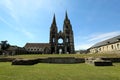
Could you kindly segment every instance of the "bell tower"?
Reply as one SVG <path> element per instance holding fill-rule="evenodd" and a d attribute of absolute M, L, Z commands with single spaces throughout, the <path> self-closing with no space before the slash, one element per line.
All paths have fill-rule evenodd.
<path fill-rule="evenodd" d="M 65 43 L 65 52 L 74 53 L 74 37 L 73 33 L 72 26 L 68 17 L 67 10 L 66 12 L 63 26 L 63 31 L 65 40 L 64 45 Z"/>
<path fill-rule="evenodd" d="M 57 42 L 58 44 L 57 37 L 57 33 L 58 31 L 56 21 L 55 14 L 54 14 L 52 23 L 50 29 L 50 43 L 49 41 L 51 49 L 51 53 L 57 53 Z"/>

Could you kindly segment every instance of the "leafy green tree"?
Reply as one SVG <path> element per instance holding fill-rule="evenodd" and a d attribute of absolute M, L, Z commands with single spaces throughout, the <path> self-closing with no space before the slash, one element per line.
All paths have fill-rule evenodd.
<path fill-rule="evenodd" d="M 7 42 L 8 41 L 1 41 L 1 49 L 4 50 L 8 49 L 10 46 Z"/>

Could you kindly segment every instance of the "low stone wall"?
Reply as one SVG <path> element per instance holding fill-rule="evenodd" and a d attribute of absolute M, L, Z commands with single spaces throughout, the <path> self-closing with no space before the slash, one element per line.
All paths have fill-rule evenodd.
<path fill-rule="evenodd" d="M 75 63 L 85 63 L 85 58 L 75 58 Z"/>
<path fill-rule="evenodd" d="M 80 63 L 84 63 L 85 61 L 85 59 L 84 58 L 80 58 L 68 57 L 47 57 L 49 58 L 45 58 L 31 59 L 16 59 L 12 61 L 12 65 L 33 65 L 39 63 L 51 63 L 64 64 L 69 64 Z"/>
<path fill-rule="evenodd" d="M 67 64 L 80 63 L 84 63 L 85 61 L 85 59 L 84 58 L 80 58 L 68 57 L 47 57 L 49 58 L 39 59 L 38 59 L 40 63 L 54 63 Z"/>
<path fill-rule="evenodd" d="M 33 65 L 38 63 L 38 60 L 36 59 L 16 59 L 12 61 L 12 65 Z"/>
<path fill-rule="evenodd" d="M 18 63 L 20 60 L 22 61 L 21 62 L 27 64 L 28 61 L 28 63 L 32 64 L 35 63 L 33 64 L 42 63 L 52 63 L 65 64 L 70 64 L 77 63 L 81 63 L 90 62 L 88 63 L 92 62 L 91 63 L 93 62 L 84 58 L 80 58 L 70 57 L 47 57 L 49 58 L 45 58 L 31 59 L 33 60 L 29 59 L 31 60 L 20 59 L 19 59 Z M 120 62 L 120 58 L 101 58 L 102 60 L 114 62 Z M 0 62 L 11 62 L 15 60 L 15 58 L 0 58 Z M 23 62 L 22 60 L 26 60 L 24 61 Z M 33 62 L 33 63 L 29 63 L 31 62 Z M 91 57 L 91 59 L 92 59 L 92 58 Z M 16 60 L 16 62 L 17 62 L 17 61 Z"/>
<path fill-rule="evenodd" d="M 103 60 L 109 60 L 115 63 L 116 63 L 120 62 L 120 58 L 100 58 Z"/>
<path fill-rule="evenodd" d="M 73 57 L 50 57 L 46 60 L 48 60 L 48 63 L 59 63 L 70 64 L 75 63 L 75 58 Z"/>
<path fill-rule="evenodd" d="M 93 58 L 89 57 L 91 58 L 86 58 L 85 61 L 88 65 L 89 64 L 96 66 L 112 66 L 112 64 L 113 66 L 112 61 L 108 60 L 103 60 L 100 58 Z"/>
<path fill-rule="evenodd" d="M 11 62 L 16 59 L 14 58 L 0 58 L 0 62 Z"/>
<path fill-rule="evenodd" d="M 112 66 L 113 65 L 111 61 L 94 61 L 94 65 L 97 66 Z"/>

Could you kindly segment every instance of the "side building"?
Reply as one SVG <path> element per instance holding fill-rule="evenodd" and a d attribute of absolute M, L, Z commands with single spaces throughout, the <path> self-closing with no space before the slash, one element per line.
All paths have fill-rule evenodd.
<path fill-rule="evenodd" d="M 120 35 L 119 34 L 118 36 L 111 38 L 101 42 L 97 43 L 88 49 L 90 53 L 120 53 Z"/>
<path fill-rule="evenodd" d="M 48 43 L 26 43 L 26 45 L 24 47 L 27 52 L 27 53 L 32 54 L 44 54 L 42 53 L 46 54 L 49 54 L 50 52 L 50 44 Z"/>
<path fill-rule="evenodd" d="M 25 48 L 12 45 L 10 45 L 9 48 L 5 49 L 7 50 L 2 50 L 0 47 L 0 55 L 16 55 L 27 54 L 26 50 L 25 49 Z M 0 46 L 1 48 L 1 44 Z"/>
<path fill-rule="evenodd" d="M 13 46 L 11 46 L 7 49 L 5 50 L 7 51 L 9 55 L 16 55 L 27 54 L 26 50 L 24 49 L 26 48 L 15 46 L 11 45 Z"/>

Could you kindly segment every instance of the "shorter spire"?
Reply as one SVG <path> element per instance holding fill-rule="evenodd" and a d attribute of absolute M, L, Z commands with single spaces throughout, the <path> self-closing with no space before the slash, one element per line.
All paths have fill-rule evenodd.
<path fill-rule="evenodd" d="M 54 13 L 52 25 L 53 24 L 57 25 L 56 24 L 56 20 L 55 15 Z"/>

